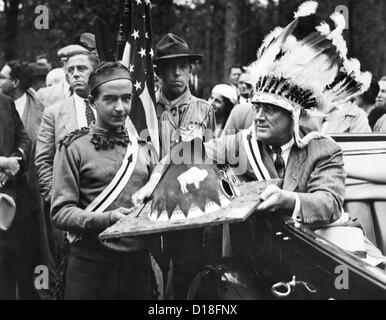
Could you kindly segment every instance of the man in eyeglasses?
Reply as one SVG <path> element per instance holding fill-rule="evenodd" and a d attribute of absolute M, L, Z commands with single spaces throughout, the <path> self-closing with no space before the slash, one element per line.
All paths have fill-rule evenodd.
<path fill-rule="evenodd" d="M 344 196 L 344 183 L 346 175 L 343 167 L 342 152 L 339 146 L 331 140 L 301 127 L 290 109 L 292 104 L 282 105 L 265 102 L 253 101 L 254 120 L 251 127 L 236 134 L 225 136 L 204 143 L 206 155 L 219 163 L 228 163 L 232 165 L 233 173 L 245 181 L 266 180 L 277 178 L 283 179 L 281 188 L 271 185 L 260 196 L 262 202 L 256 211 L 286 212 L 295 219 L 306 224 L 326 224 L 336 221 L 341 216 Z M 243 247 L 250 245 L 245 237 L 248 233 L 245 224 L 231 226 L 231 233 L 239 236 L 232 236 L 233 253 L 237 255 Z"/>

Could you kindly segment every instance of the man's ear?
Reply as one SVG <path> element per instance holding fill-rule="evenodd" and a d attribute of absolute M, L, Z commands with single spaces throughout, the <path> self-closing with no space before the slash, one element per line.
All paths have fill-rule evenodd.
<path fill-rule="evenodd" d="M 20 85 L 20 80 L 16 78 L 17 79 L 14 79 L 12 80 L 13 84 L 13 88 L 15 89 L 19 87 Z"/>

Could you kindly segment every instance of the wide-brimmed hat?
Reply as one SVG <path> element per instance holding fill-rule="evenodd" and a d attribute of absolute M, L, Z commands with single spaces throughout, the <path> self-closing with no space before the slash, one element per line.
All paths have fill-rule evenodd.
<path fill-rule="evenodd" d="M 0 230 L 8 230 L 12 224 L 13 221 L 15 216 L 16 209 L 16 205 L 14 199 L 9 195 L 5 193 L 0 193 Z"/>
<path fill-rule="evenodd" d="M 157 43 L 155 52 L 155 56 L 152 61 L 156 64 L 170 60 L 174 59 L 187 58 L 192 61 L 201 61 L 203 57 L 201 54 L 191 54 L 188 45 L 184 40 L 172 33 L 168 33 Z"/>

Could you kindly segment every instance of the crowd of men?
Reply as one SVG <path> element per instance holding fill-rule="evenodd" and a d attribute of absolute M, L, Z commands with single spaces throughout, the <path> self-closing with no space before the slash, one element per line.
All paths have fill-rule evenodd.
<path fill-rule="evenodd" d="M 77 299 L 156 299 L 154 266 L 149 253 L 154 257 L 162 272 L 165 298 L 186 299 L 191 281 L 203 265 L 212 244 L 203 239 L 220 237 L 224 244 L 213 244 L 217 256 L 228 254 L 237 255 L 250 245 L 247 225 L 237 225 L 218 230 L 201 228 L 167 233 L 162 236 L 140 236 L 127 239 L 123 250 L 116 250 L 101 243 L 97 237 L 99 233 L 122 218 L 152 195 L 165 169 L 165 162 L 174 146 L 197 138 L 204 139 L 203 147 L 207 156 L 220 163 L 228 163 L 230 154 L 238 154 L 240 162 L 234 173 L 244 181 L 265 180 L 275 178 L 283 178 L 283 186 L 269 186 L 261 196 L 262 201 L 258 211 L 284 211 L 300 222 L 329 224 L 340 220 L 344 197 L 345 172 L 340 148 L 323 134 L 386 132 L 386 77 L 373 81 L 366 91 L 318 116 L 298 111 L 314 101 L 298 97 L 299 92 L 288 91 L 286 103 L 280 100 L 279 83 L 270 86 L 255 78 L 252 70 L 235 65 L 230 68 L 228 83 L 215 84 L 209 97 L 203 97 L 203 87 L 199 72 L 202 55 L 190 53 L 188 44 L 181 38 L 169 32 L 157 44 L 153 61 L 158 79 L 155 109 L 159 123 L 160 155 L 150 142 L 142 140 L 126 130 L 127 118 L 132 108 L 133 82 L 131 72 L 118 62 L 101 62 L 95 52 L 76 44 L 67 46 L 59 51 L 63 67 L 52 69 L 45 56 L 32 63 L 15 60 L 6 62 L 0 73 L 0 240 L 0 299 L 50 299 L 54 298 Z M 37 290 L 34 284 L 35 268 L 40 264 L 49 268 L 49 288 Z M 230 236 L 232 240 L 232 249 L 225 249 Z M 254 152 L 260 156 L 259 160 L 253 159 Z M 265 97 L 271 92 L 275 99 Z"/>

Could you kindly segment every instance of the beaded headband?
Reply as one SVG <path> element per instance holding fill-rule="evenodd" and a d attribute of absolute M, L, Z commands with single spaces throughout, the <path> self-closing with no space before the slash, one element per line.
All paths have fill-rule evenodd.
<path fill-rule="evenodd" d="M 90 87 L 91 92 L 97 88 L 101 85 L 107 82 L 116 80 L 125 79 L 132 81 L 132 79 L 130 73 L 126 68 L 122 67 L 113 67 L 104 69 L 92 74 L 89 79 L 88 83 Z"/>

